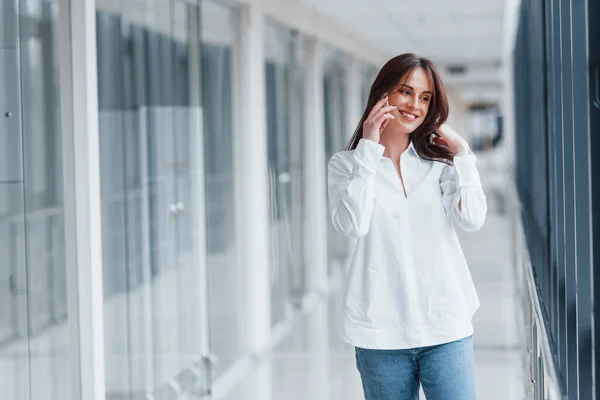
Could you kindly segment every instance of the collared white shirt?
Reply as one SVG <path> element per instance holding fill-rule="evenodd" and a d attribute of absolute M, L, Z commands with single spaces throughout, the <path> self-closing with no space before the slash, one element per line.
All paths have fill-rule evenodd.
<path fill-rule="evenodd" d="M 383 156 L 384 146 L 362 138 L 355 150 L 339 152 L 333 156 L 328 165 L 328 189 L 330 213 L 335 229 L 346 236 L 357 238 L 348 276 L 342 337 L 351 345 L 371 349 L 401 349 L 429 346 L 457 340 L 471 335 L 473 331 L 471 318 L 480 305 L 454 226 L 470 231 L 482 228 L 487 211 L 486 199 L 475 164 L 476 156 L 469 154 L 455 156 L 453 165 L 420 159 L 412 145 L 401 155 L 401 171 L 408 197 L 405 197 L 401 182 L 392 160 Z"/>
<path fill-rule="evenodd" d="M 403 152 L 400 161 L 401 170 L 403 173 L 403 179 L 404 185 L 407 195 L 410 195 L 428 173 L 432 166 L 432 163 L 423 161 L 417 153 L 415 149 L 412 141 L 411 141 L 408 148 Z M 411 171 L 405 176 L 404 171 Z"/>

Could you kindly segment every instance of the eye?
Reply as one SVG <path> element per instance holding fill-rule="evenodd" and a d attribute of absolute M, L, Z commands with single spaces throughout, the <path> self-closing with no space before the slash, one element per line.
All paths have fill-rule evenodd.
<path fill-rule="evenodd" d="M 405 89 L 401 89 L 401 93 L 405 95 L 409 95 L 411 94 L 409 90 Z"/>
<path fill-rule="evenodd" d="M 428 102 L 430 101 L 430 97 L 425 96 L 421 98 L 423 100 L 421 101 Z"/>

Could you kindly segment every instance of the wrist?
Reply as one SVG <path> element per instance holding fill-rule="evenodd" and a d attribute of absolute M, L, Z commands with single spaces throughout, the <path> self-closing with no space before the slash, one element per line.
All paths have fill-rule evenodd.
<path fill-rule="evenodd" d="M 363 139 L 365 139 L 373 142 L 379 144 L 379 140 L 376 138 L 371 137 L 367 136 L 363 136 Z"/>

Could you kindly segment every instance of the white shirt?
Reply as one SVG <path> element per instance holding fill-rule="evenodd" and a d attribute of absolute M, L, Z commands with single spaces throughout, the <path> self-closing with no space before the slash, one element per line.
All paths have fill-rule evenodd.
<path fill-rule="evenodd" d="M 482 190 L 478 171 L 475 166 L 476 158 L 473 154 L 457 155 L 452 166 L 439 162 L 421 160 L 411 144 L 401 156 L 401 171 L 408 197 L 405 197 L 401 182 L 392 160 L 383 156 L 384 146 L 362 138 L 355 150 L 339 152 L 333 156 L 328 165 L 328 187 L 330 214 L 335 229 L 344 235 L 358 239 L 352 256 L 347 286 L 342 337 L 351 345 L 371 349 L 401 349 L 429 346 L 457 340 L 471 335 L 473 331 L 471 319 L 480 304 L 453 225 L 469 231 L 481 229 L 487 210 L 486 197 Z M 457 207 L 461 199 L 461 212 Z"/>

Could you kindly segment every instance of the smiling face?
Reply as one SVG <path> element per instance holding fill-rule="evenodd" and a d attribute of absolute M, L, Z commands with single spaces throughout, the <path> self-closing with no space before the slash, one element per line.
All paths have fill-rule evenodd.
<path fill-rule="evenodd" d="M 389 122 L 388 126 L 397 129 L 401 129 L 406 133 L 412 133 L 422 124 L 428 112 L 433 94 L 433 89 L 431 80 L 423 68 L 417 67 L 396 86 L 389 96 L 389 105 L 396 105 L 398 109 L 393 111 L 393 115 L 397 117 Z"/>

